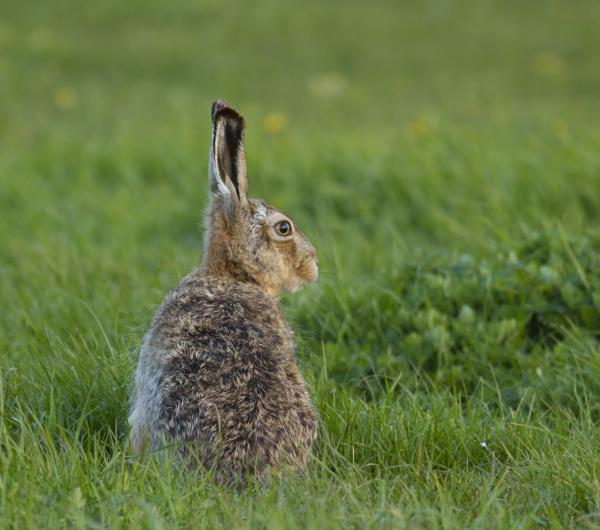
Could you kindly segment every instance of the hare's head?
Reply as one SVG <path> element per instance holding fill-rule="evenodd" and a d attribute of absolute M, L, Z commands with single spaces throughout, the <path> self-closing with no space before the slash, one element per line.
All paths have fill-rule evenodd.
<path fill-rule="evenodd" d="M 311 244 L 286 214 L 260 200 L 247 198 L 248 183 L 243 139 L 244 119 L 225 102 L 220 100 L 213 103 L 212 110 L 213 131 L 209 165 L 210 204 L 207 219 L 205 243 L 204 270 L 209 273 L 257 283 L 273 296 L 282 290 L 295 290 L 302 285 L 316 280 L 318 273 L 318 262 L 315 250 Z"/>

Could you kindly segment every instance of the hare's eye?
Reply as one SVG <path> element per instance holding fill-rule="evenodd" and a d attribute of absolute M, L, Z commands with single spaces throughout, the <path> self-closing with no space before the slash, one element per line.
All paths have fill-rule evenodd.
<path fill-rule="evenodd" d="M 292 234 L 292 227 L 290 222 L 284 220 L 279 222 L 274 225 L 274 229 L 278 235 L 283 236 L 288 236 Z"/>

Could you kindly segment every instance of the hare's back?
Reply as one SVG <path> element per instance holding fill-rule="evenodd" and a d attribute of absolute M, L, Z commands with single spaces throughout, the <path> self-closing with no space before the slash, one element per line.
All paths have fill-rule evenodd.
<path fill-rule="evenodd" d="M 156 328 L 165 355 L 162 361 L 161 418 L 166 430 L 177 438 L 201 438 L 212 435 L 221 427 L 220 422 L 252 423 L 265 407 L 269 408 L 275 402 L 285 403 L 285 394 L 289 392 L 286 369 L 293 350 L 290 334 L 275 305 L 261 292 L 243 284 L 230 285 L 200 279 L 190 282 L 185 281 L 171 295 L 163 307 Z"/>
<path fill-rule="evenodd" d="M 225 366 L 228 361 L 234 362 L 241 357 L 246 362 L 252 361 L 253 354 L 263 358 L 270 351 L 287 350 L 291 345 L 291 334 L 274 301 L 257 287 L 250 284 L 225 281 L 208 277 L 190 275 L 184 279 L 178 287 L 171 292 L 162 306 L 154 326 L 156 336 L 164 350 L 170 351 L 169 358 L 178 357 L 209 363 L 211 368 L 221 364 Z"/>

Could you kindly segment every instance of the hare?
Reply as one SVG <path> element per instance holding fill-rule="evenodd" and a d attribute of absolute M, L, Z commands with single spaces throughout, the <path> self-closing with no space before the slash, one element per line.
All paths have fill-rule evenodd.
<path fill-rule="evenodd" d="M 158 310 L 144 339 L 135 375 L 135 394 L 130 418 L 132 451 L 137 455 L 146 448 L 159 451 L 166 447 L 175 447 L 176 462 L 201 469 L 211 467 L 220 483 L 244 483 L 250 476 L 260 481 L 284 469 L 303 469 L 317 432 L 317 417 L 295 357 L 293 334 L 277 302 L 281 290 L 294 291 L 302 285 L 317 280 L 318 262 L 315 249 L 287 215 L 262 201 L 246 197 L 248 185 L 244 148 L 244 118 L 220 99 L 212 105 L 212 140 L 209 165 L 210 202 L 207 213 L 203 261 L 200 268 L 190 273 L 168 295 Z"/>

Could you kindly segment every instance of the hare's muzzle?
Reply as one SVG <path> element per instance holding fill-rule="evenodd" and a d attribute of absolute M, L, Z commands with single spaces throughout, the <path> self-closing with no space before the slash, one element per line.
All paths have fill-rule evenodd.
<path fill-rule="evenodd" d="M 300 265 L 297 269 L 297 274 L 304 282 L 309 283 L 316 281 L 318 277 L 318 258 L 313 248 L 303 258 Z"/>

